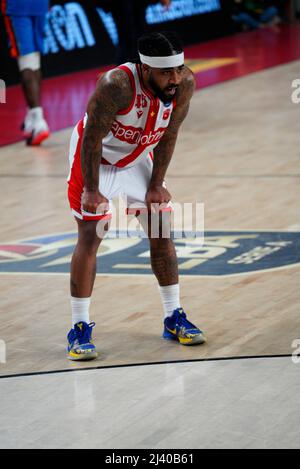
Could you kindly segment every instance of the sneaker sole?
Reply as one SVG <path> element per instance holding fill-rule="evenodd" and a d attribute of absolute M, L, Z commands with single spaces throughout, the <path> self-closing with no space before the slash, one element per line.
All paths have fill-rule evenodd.
<path fill-rule="evenodd" d="M 188 339 L 180 338 L 178 339 L 181 345 L 190 346 L 197 345 L 201 345 L 207 342 L 204 336 L 200 334 L 200 335 L 195 337 L 192 339 Z"/>
<path fill-rule="evenodd" d="M 31 137 L 27 139 L 27 145 L 30 146 L 39 146 L 42 142 L 50 137 L 50 132 L 46 131 L 44 132 L 42 132 L 35 137 L 33 138 Z"/>
<path fill-rule="evenodd" d="M 181 345 L 188 346 L 199 345 L 203 344 L 207 342 L 206 338 L 201 334 L 198 335 L 191 339 L 177 338 L 179 337 L 175 336 L 169 337 L 171 336 L 165 337 L 163 334 L 163 339 L 168 340 L 175 341 L 179 342 Z"/>
<path fill-rule="evenodd" d="M 89 361 L 94 360 L 98 358 L 98 353 L 96 352 L 89 352 L 78 355 L 79 354 L 74 354 L 71 352 L 69 352 L 67 356 L 67 358 L 71 361 Z"/>

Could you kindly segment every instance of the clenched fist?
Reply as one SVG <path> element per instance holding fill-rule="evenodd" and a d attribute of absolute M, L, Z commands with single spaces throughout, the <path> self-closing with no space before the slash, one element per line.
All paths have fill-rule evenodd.
<path fill-rule="evenodd" d="M 81 201 L 82 203 L 82 210 L 83 210 L 90 213 L 97 213 L 98 209 L 98 213 L 102 213 L 105 214 L 109 209 L 109 203 L 108 199 L 101 194 L 98 190 L 94 191 L 88 191 L 85 187 L 83 192 Z"/>
<path fill-rule="evenodd" d="M 146 201 L 147 207 L 149 211 L 155 211 L 155 206 L 154 208 L 153 204 L 166 204 L 166 205 L 171 201 L 172 197 L 168 190 L 163 186 L 161 185 L 151 185 L 148 190 L 147 194 L 146 195 Z"/>

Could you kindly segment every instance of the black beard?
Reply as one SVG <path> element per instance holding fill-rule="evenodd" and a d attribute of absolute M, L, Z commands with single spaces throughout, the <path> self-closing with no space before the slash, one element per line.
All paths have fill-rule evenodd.
<path fill-rule="evenodd" d="M 149 80 L 149 84 L 159 99 L 165 104 L 171 103 L 175 97 L 176 96 L 172 97 L 166 95 L 163 90 L 162 90 L 157 86 L 152 77 L 150 77 Z"/>

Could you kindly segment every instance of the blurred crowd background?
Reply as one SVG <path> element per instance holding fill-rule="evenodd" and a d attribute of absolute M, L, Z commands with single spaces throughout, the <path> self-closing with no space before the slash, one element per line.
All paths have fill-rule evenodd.
<path fill-rule="evenodd" d="M 77 1 L 57 0 L 46 0 L 49 7 L 45 20 L 43 66 L 44 76 L 52 76 L 74 71 L 133 60 L 136 55 L 136 38 L 147 30 L 177 30 L 186 45 L 193 44 L 242 31 L 253 30 L 259 28 L 273 28 L 275 34 L 277 25 L 294 21 L 300 16 L 300 0 L 191 0 L 81 0 Z M 8 33 L 4 23 L 3 5 L 0 20 L 0 76 L 8 84 L 18 83 L 19 79 L 17 63 L 10 57 Z M 2 0 L 3 4 L 18 0 Z M 26 0 L 38 4 L 37 0 Z"/>
<path fill-rule="evenodd" d="M 185 45 L 198 44 L 205 41 L 247 31 L 269 29 L 274 36 L 281 31 L 281 25 L 292 23 L 299 20 L 300 0 L 128 0 L 0 0 L 1 9 L 0 26 L 0 79 L 5 81 L 7 86 L 21 82 L 27 109 L 19 124 L 28 145 L 39 145 L 50 136 L 50 128 L 46 119 L 42 103 L 42 77 L 60 76 L 69 73 L 87 69 L 100 68 L 137 60 L 137 40 L 144 33 L 157 30 L 174 30 L 179 34 Z"/>

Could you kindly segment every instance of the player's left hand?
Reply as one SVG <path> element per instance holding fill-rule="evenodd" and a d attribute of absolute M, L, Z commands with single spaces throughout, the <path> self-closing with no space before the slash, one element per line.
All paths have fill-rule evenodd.
<path fill-rule="evenodd" d="M 168 190 L 164 187 L 161 185 L 150 185 L 146 195 L 146 202 L 148 210 L 152 212 L 155 211 L 153 204 L 166 204 L 166 205 L 171 201 L 172 197 Z"/>

